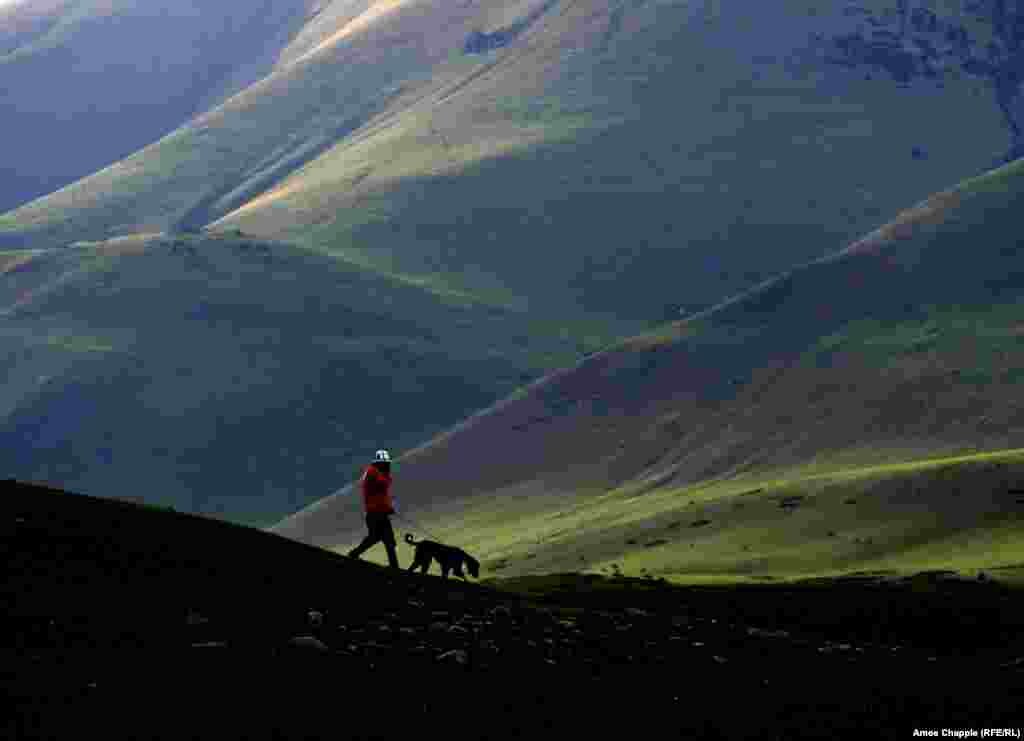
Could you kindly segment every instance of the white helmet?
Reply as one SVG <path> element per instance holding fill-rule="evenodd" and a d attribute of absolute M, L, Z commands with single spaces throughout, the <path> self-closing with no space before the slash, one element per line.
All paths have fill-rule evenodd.
<path fill-rule="evenodd" d="M 383 450 L 377 450 L 375 456 L 375 462 L 390 462 L 390 457 L 388 451 L 381 449 Z"/>

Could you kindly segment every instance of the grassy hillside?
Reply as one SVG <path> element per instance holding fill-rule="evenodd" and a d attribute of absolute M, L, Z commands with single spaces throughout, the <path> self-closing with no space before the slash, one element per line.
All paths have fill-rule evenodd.
<path fill-rule="evenodd" d="M 409 448 L 541 373 L 664 320 L 718 302 L 799 261 L 811 259 L 881 223 L 891 212 L 1006 151 L 1005 122 L 983 88 L 969 79 L 911 80 L 903 88 L 865 79 L 866 70 L 823 61 L 818 42 L 860 22 L 827 2 L 555 2 L 421 3 L 322 3 L 278 46 L 272 73 L 125 160 L 0 217 L 5 325 L 2 349 L 11 381 L 0 398 L 6 466 L 12 473 L 93 491 L 132 492 L 153 472 L 152 497 L 264 521 L 333 489 L 368 448 Z M 776 364 L 794 362 L 852 320 L 869 316 L 859 294 L 816 323 L 808 313 L 848 288 L 846 266 L 801 271 L 799 302 L 787 304 L 788 276 L 710 326 L 687 321 L 683 343 L 673 330 L 604 352 L 485 419 L 499 427 L 463 448 L 484 478 L 438 463 L 416 494 L 438 499 L 520 483 L 525 472 L 557 471 L 571 491 L 604 490 L 655 468 L 661 483 L 699 480 L 751 462 L 847 448 L 912 411 L 793 433 L 808 421 L 788 412 L 820 365 L 782 376 L 790 391 L 770 395 L 782 409 L 746 428 L 749 403 L 776 384 Z M 992 264 L 930 261 L 941 282 L 908 303 L 921 308 L 967 290 L 988 296 Z M 79 16 L 60 16 L 64 25 L 30 27 L 2 64 L 51 58 L 44 42 L 76 38 Z M 878 266 L 869 268 L 885 321 L 904 320 L 902 284 Z M 913 431 L 927 449 L 943 436 L 975 441 L 976 429 L 948 428 L 941 417 Z M 849 408 L 818 407 L 820 414 L 860 414 L 879 402 L 870 383 Z M 343 410 L 326 389 L 342 384 L 354 400 Z M 1000 205 L 991 193 L 987 208 L 1012 214 L 1013 193 Z M 358 300 L 324 276 L 340 275 L 343 286 L 360 285 Z M 131 28 L 131 4 L 124 2 L 117 28 Z M 679 436 L 699 417 L 705 426 L 682 444 Z M 151 238 L 147 234 L 199 232 L 205 237 Z M 849 384 L 851 364 L 826 383 Z M 986 389 L 966 414 L 995 400 Z M 259 266 L 283 259 L 280 277 Z M 265 255 L 231 245 L 271 245 Z M 82 20 L 83 29 L 107 28 L 107 21 Z M 932 285 L 928 266 L 911 282 Z M 395 406 L 383 416 L 375 406 L 382 397 Z M 137 436 L 152 425 L 159 442 Z M 770 315 L 782 329 L 761 332 Z M 985 439 L 997 444 L 1004 420 Z M 781 442 L 765 445 L 766 428 Z"/>
<path fill-rule="evenodd" d="M 1019 213 L 1024 191 L 1024 162 L 1017 162 L 933 196 L 841 252 L 798 268 L 717 307 L 617 345 L 546 377 L 402 458 L 399 480 L 412 520 L 453 542 L 470 546 L 520 574 L 623 562 L 670 574 L 780 574 L 905 565 L 1019 565 L 1020 508 L 1013 490 L 1020 463 L 1017 453 L 995 463 L 949 460 L 936 470 L 916 460 L 1020 447 L 1024 418 L 1019 402 L 1021 377 Z M 318 503 L 276 525 L 273 531 L 312 542 L 343 547 L 358 535 L 357 503 L 345 493 Z M 807 480 L 808 471 L 834 477 L 823 492 L 821 479 Z M 909 467 L 895 470 L 863 468 L 897 461 Z"/>
<path fill-rule="evenodd" d="M 0 468 L 7 476 L 52 483 L 86 493 L 131 497 L 246 522 L 267 524 L 338 488 L 378 447 L 409 448 L 542 373 L 609 342 L 611 327 L 555 323 L 473 299 L 369 274 L 355 266 L 284 245 L 247 240 L 154 236 L 50 251 L 0 254 L 3 388 L 0 394 Z"/>
<path fill-rule="evenodd" d="M 882 223 L 901 207 L 985 167 L 1008 148 L 1008 135 L 992 93 L 971 79 L 913 80 L 902 87 L 865 79 L 870 70 L 827 63 L 815 41 L 862 23 L 826 2 L 559 2 L 491 1 L 470 6 L 439 2 L 360 4 L 328 7 L 294 39 L 274 74 L 152 146 L 76 185 L 2 217 L 0 229 L 13 244 L 43 246 L 137 230 L 234 229 L 327 251 L 384 273 L 411 277 L 562 315 L 571 311 L 658 321 L 744 290 L 795 263 L 814 258 Z"/>
<path fill-rule="evenodd" d="M 0 212 L 50 193 L 134 153 L 271 71 L 281 52 L 302 27 L 315 4 L 312 0 L 204 3 L 187 0 L 34 0 L 0 8 L 0 117 L 4 122 L 0 158 L 5 164 L 0 190 Z"/>

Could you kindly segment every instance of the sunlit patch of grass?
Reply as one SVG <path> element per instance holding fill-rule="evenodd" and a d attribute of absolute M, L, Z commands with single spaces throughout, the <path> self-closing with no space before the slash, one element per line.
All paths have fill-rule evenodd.
<path fill-rule="evenodd" d="M 829 464 L 638 494 L 635 484 L 611 492 L 495 497 L 462 501 L 458 510 L 422 523 L 429 531 L 474 553 L 485 565 L 485 578 L 523 577 L 564 572 L 622 573 L 631 576 L 651 575 L 686 583 L 722 583 L 832 576 L 868 569 L 899 573 L 938 567 L 956 570 L 989 569 L 1024 563 L 1024 519 L 1009 512 L 956 518 L 951 492 L 970 491 L 972 486 L 992 486 L 995 469 L 1024 480 L 1024 448 L 864 466 Z M 907 491 L 928 492 L 922 500 L 907 499 Z M 779 503 L 789 500 L 801 502 L 789 511 Z"/>
<path fill-rule="evenodd" d="M 4 251 L 0 252 L 0 274 L 11 271 L 29 262 L 42 252 L 38 250 L 17 250 L 13 251 Z"/>
<path fill-rule="evenodd" d="M 469 289 L 456 285 L 451 276 L 442 273 L 430 274 L 411 274 L 402 272 L 394 266 L 393 262 L 367 252 L 331 244 L 326 240 L 319 239 L 316 231 L 301 238 L 301 245 L 318 253 L 328 255 L 356 268 L 387 278 L 401 284 L 421 289 L 450 305 L 465 306 L 475 306 L 510 309 L 515 309 L 514 297 L 490 292 L 485 293 L 479 289 Z"/>
<path fill-rule="evenodd" d="M 821 355 L 836 352 L 854 353 L 884 368 L 900 362 L 903 356 L 927 352 L 954 353 L 969 346 L 976 363 L 975 369 L 964 369 L 968 376 L 960 380 L 968 380 L 972 371 L 984 380 L 992 369 L 994 362 L 1008 343 L 1024 344 L 1024 302 L 1018 302 L 982 307 L 921 307 L 921 318 L 905 321 L 862 320 L 849 323 L 840 330 L 823 338 L 804 357 L 805 362 L 815 363 Z"/>
<path fill-rule="evenodd" d="M 120 236 L 106 240 L 94 241 L 80 241 L 72 243 L 69 247 L 89 250 L 98 255 L 138 254 L 144 252 L 147 246 L 164 235 L 158 232 L 149 232 Z"/>
<path fill-rule="evenodd" d="M 115 350 L 114 344 L 97 337 L 80 336 L 65 334 L 52 335 L 47 338 L 47 345 L 76 353 L 111 352 Z"/>

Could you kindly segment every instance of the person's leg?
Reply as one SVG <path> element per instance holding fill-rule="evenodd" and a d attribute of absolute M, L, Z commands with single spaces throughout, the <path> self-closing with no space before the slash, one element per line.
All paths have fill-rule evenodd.
<path fill-rule="evenodd" d="M 384 516 L 381 521 L 379 534 L 381 540 L 384 544 L 387 552 L 389 563 L 392 568 L 400 568 L 397 556 L 395 535 L 390 520 L 389 516 Z"/>
<path fill-rule="evenodd" d="M 374 521 L 371 515 L 367 513 L 366 521 L 368 533 L 357 547 L 350 551 L 348 555 L 353 558 L 358 558 L 367 550 L 379 541 L 379 536 L 376 530 Z"/>

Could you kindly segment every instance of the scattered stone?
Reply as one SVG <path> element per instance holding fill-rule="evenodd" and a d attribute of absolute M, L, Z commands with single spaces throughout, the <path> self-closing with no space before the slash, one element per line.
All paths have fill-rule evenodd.
<path fill-rule="evenodd" d="M 713 655 L 713 659 L 718 663 L 722 664 L 727 663 L 728 660 L 724 657 L 717 655 Z"/>
<path fill-rule="evenodd" d="M 441 662 L 450 662 L 457 663 L 461 665 L 466 665 L 469 661 L 468 653 L 464 650 L 458 649 L 454 649 L 441 654 L 436 658 Z"/>
<path fill-rule="evenodd" d="M 432 632 L 439 632 L 444 631 L 449 627 L 446 623 L 438 621 L 434 621 L 429 626 L 429 630 Z"/>
<path fill-rule="evenodd" d="M 323 652 L 329 651 L 329 647 L 314 636 L 303 635 L 305 636 L 297 636 L 292 638 L 288 641 L 288 645 L 293 647 L 311 649 Z"/>
<path fill-rule="evenodd" d="M 198 613 L 193 611 L 189 611 L 186 617 L 186 623 L 190 626 L 194 626 L 209 623 L 209 619 Z"/>
<path fill-rule="evenodd" d="M 457 625 L 453 625 L 448 628 L 448 632 L 456 634 L 468 634 L 470 631 L 464 627 Z"/>
<path fill-rule="evenodd" d="M 711 523 L 711 520 L 707 519 L 698 519 L 690 524 L 690 527 L 700 527 L 705 526 Z M 690 545 L 693 547 L 693 544 Z"/>
<path fill-rule="evenodd" d="M 748 635 L 762 637 L 788 638 L 791 634 L 789 632 L 782 630 L 773 631 L 760 629 L 755 627 L 749 627 L 747 630 Z"/>
<path fill-rule="evenodd" d="M 323 613 L 319 611 L 315 610 L 310 610 L 307 614 L 308 619 L 310 623 L 313 627 L 320 627 L 323 623 Z"/>

